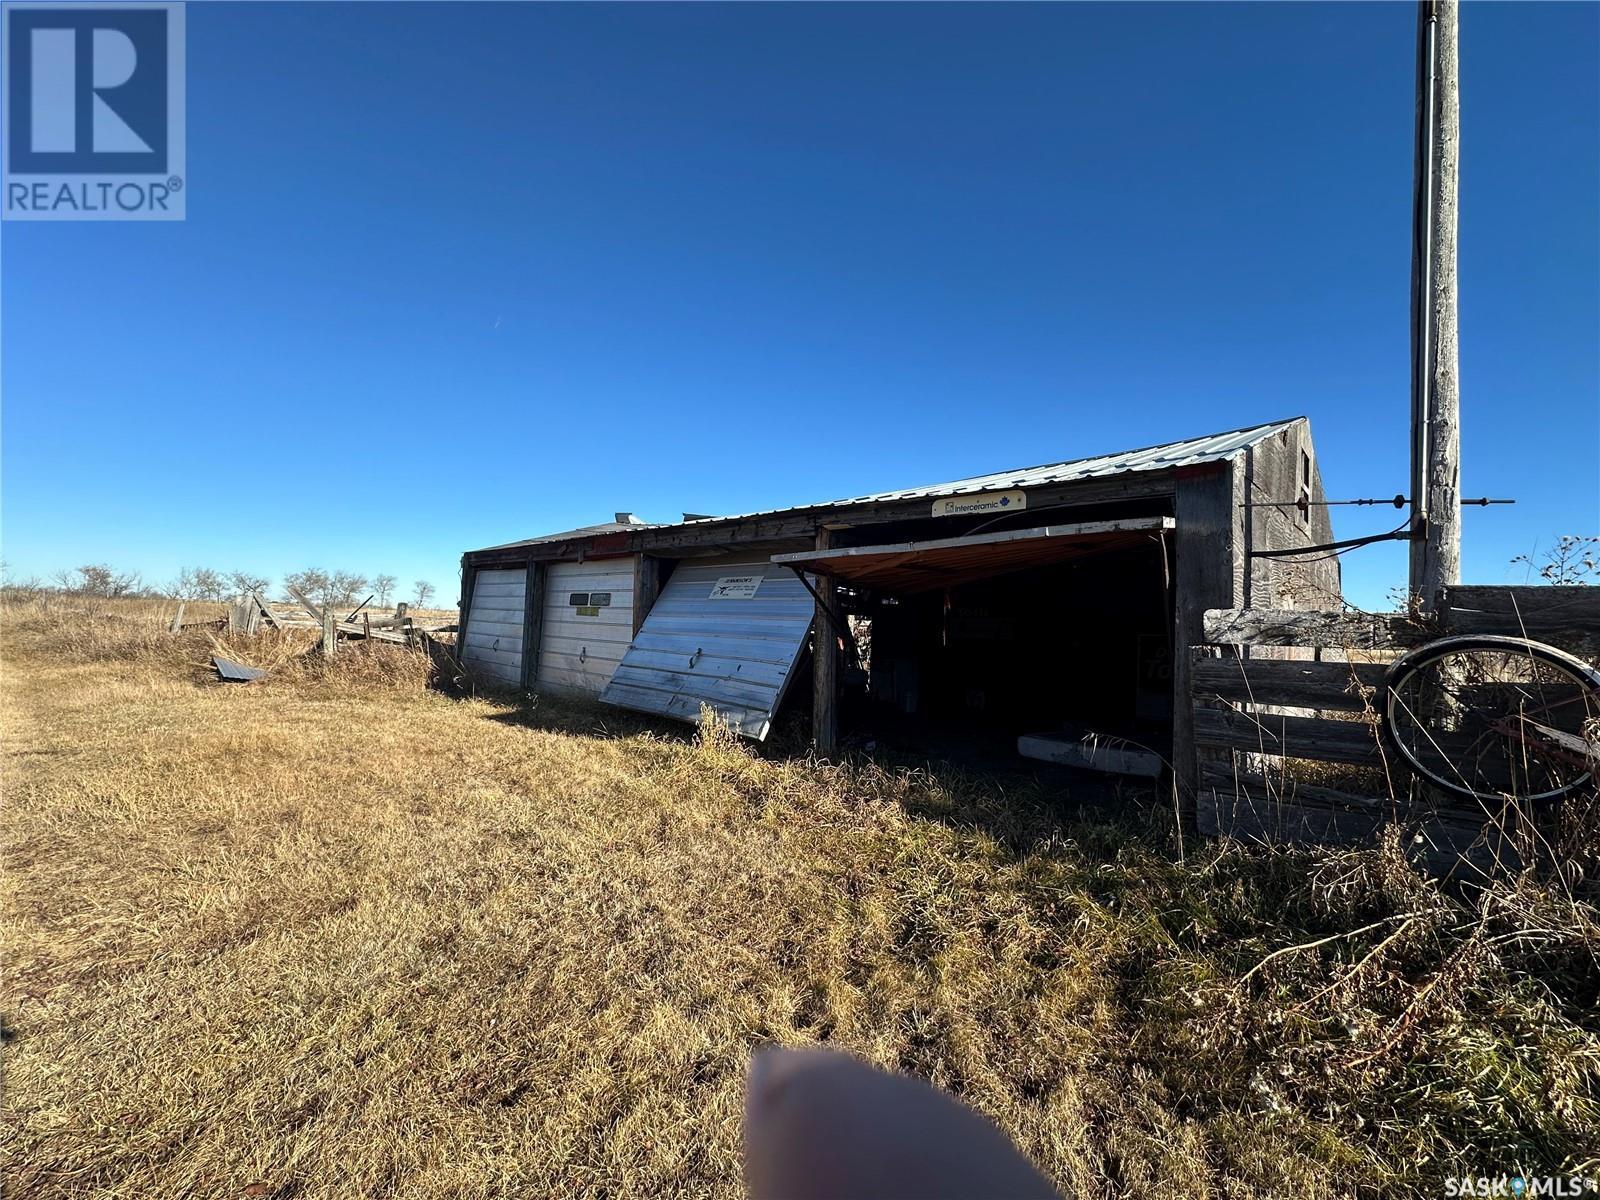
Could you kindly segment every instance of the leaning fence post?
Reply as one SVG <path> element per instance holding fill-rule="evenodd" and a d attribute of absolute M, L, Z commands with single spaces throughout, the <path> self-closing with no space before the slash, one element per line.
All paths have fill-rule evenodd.
<path fill-rule="evenodd" d="M 336 652 L 336 619 L 331 606 L 324 609 L 322 615 L 322 645 L 323 653 L 329 658 L 334 657 Z"/>
<path fill-rule="evenodd" d="M 175 614 L 169 627 L 169 632 L 176 634 L 180 632 L 182 628 L 186 602 L 180 601 Z"/>

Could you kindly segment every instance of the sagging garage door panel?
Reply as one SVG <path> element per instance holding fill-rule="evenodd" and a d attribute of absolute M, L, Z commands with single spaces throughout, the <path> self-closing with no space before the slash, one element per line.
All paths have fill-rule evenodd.
<path fill-rule="evenodd" d="M 539 687 L 558 692 L 597 694 L 611 677 L 626 650 L 633 631 L 634 559 L 628 557 L 577 563 L 553 563 L 547 569 L 537 681 Z M 574 597 L 593 599 L 598 592 L 609 601 L 602 605 L 572 603 Z"/>
<path fill-rule="evenodd" d="M 710 705 L 741 734 L 764 740 L 805 643 L 814 609 L 814 599 L 794 573 L 764 559 L 680 564 L 668 581 L 600 698 L 620 706 L 692 722 L 698 720 L 702 705 Z M 717 586 L 735 577 L 748 581 L 736 589 Z"/>
<path fill-rule="evenodd" d="M 480 570 L 474 577 L 468 607 L 466 628 L 462 638 L 462 659 L 467 666 L 502 683 L 517 685 L 521 683 L 526 575 L 524 570 Z"/>

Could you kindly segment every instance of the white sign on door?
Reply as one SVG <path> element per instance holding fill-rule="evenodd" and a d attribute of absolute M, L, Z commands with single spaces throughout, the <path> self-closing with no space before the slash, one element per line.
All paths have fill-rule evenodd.
<path fill-rule="evenodd" d="M 763 579 L 763 575 L 742 575 L 740 576 L 727 576 L 718 578 L 710 593 L 710 599 L 749 599 L 754 598 Z"/>

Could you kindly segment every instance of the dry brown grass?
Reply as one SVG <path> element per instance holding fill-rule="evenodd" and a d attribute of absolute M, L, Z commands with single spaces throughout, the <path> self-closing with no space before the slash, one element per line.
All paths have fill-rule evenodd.
<path fill-rule="evenodd" d="M 6 1168 L 9 1197 L 737 1196 L 742 1066 L 758 1043 L 826 1041 L 933 1080 L 993 1116 L 1060 1184 L 1085 1196 L 1439 1194 L 1447 1171 L 1583 1167 L 1600 1139 L 1592 909 L 1534 889 L 1507 890 L 1488 908 L 1445 897 L 1390 851 L 1320 855 L 1212 846 L 1175 863 L 1157 813 L 1077 818 L 1046 797 L 935 775 L 762 759 L 714 731 L 692 739 L 601 711 L 448 698 L 424 689 L 419 658 L 382 647 L 319 664 L 276 636 L 226 646 L 239 659 L 277 667 L 264 684 L 226 687 L 208 677 L 209 637 L 159 633 L 160 613 L 82 616 L 25 605 L 4 607 Z"/>

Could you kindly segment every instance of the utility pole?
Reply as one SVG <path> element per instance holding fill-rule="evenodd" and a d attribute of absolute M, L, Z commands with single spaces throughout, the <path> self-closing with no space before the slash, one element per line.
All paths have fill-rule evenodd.
<path fill-rule="evenodd" d="M 1421 0 L 1418 6 L 1417 91 L 1411 312 L 1412 383 L 1411 508 L 1409 588 L 1412 602 L 1425 612 L 1435 611 L 1443 589 L 1460 581 L 1459 347 L 1457 263 L 1459 174 L 1458 0 Z"/>

